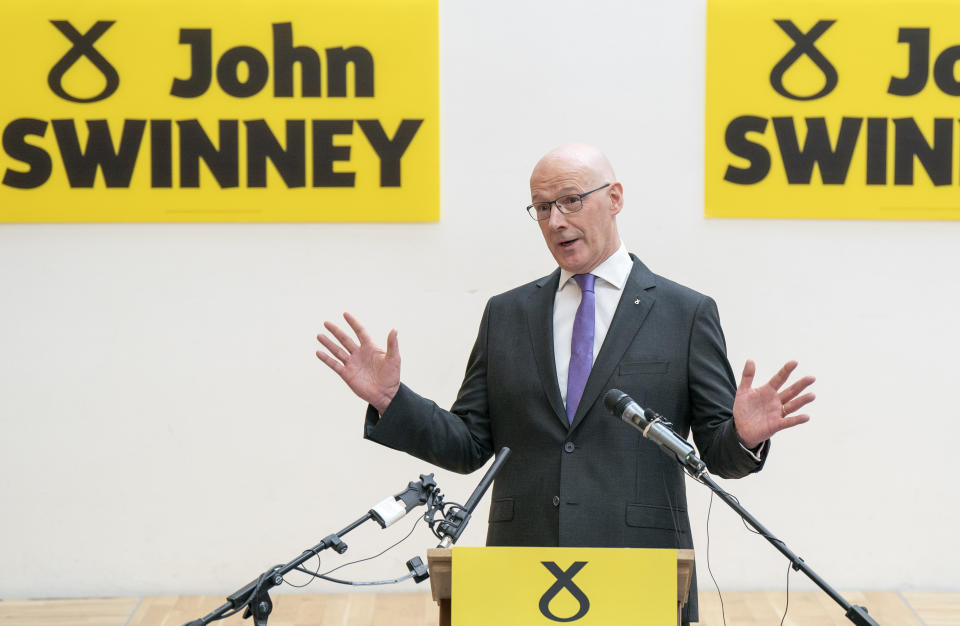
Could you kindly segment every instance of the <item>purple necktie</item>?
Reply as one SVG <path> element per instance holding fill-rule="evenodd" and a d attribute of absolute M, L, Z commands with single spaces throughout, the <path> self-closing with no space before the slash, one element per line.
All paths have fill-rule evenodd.
<path fill-rule="evenodd" d="M 581 300 L 575 316 L 573 327 L 568 375 L 566 401 L 566 408 L 568 420 L 571 424 L 579 404 L 593 364 L 594 333 L 595 321 L 595 301 L 594 286 L 595 276 L 591 274 L 580 274 L 572 276 L 582 291 Z"/>

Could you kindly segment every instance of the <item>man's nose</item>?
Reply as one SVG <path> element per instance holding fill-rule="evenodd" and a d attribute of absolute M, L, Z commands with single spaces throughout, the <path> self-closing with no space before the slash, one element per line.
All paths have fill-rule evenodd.
<path fill-rule="evenodd" d="M 551 206 L 551 211 L 548 223 L 552 229 L 557 229 L 567 224 L 566 215 L 559 209 L 559 205 L 555 202 Z"/>

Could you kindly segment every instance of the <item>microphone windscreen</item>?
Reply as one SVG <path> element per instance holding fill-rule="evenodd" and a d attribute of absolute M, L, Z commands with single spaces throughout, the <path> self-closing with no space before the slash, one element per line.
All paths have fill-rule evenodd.
<path fill-rule="evenodd" d="M 614 416 L 619 417 L 628 403 L 632 401 L 628 395 L 618 389 L 610 389 L 604 396 L 604 405 Z"/>

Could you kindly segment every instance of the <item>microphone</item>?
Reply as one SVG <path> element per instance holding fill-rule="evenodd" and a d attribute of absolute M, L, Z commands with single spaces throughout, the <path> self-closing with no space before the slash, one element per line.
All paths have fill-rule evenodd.
<path fill-rule="evenodd" d="M 643 436 L 653 441 L 667 454 L 675 456 L 680 463 L 693 471 L 698 475 L 706 471 L 705 465 L 697 456 L 692 445 L 671 429 L 664 418 L 649 409 L 643 409 L 625 393 L 617 389 L 611 389 L 604 395 L 604 405 L 613 415 L 642 432 Z"/>
<path fill-rule="evenodd" d="M 388 527 L 403 517 L 414 508 L 427 502 L 429 498 L 437 488 L 433 473 L 426 475 L 420 475 L 420 482 L 409 482 L 407 489 L 376 504 L 369 512 L 370 517 L 383 528 Z"/>

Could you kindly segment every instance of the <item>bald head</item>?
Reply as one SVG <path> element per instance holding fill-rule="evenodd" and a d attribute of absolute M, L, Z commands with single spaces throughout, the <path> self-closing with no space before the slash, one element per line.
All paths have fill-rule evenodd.
<path fill-rule="evenodd" d="M 622 186 L 617 182 L 610 161 L 596 148 L 585 144 L 573 143 L 555 148 L 541 158 L 534 168 L 530 178 L 531 199 L 533 203 L 550 203 L 549 216 L 538 223 L 551 254 L 562 268 L 575 274 L 589 273 L 620 248 L 620 239 L 615 218 L 623 206 Z M 564 214 L 553 201 L 570 196 L 582 197 L 580 210 Z"/>
<path fill-rule="evenodd" d="M 606 182 L 611 182 L 617 180 L 612 166 L 606 156 L 595 147 L 580 143 L 570 143 L 555 148 L 542 157 L 535 166 L 531 176 L 531 188 L 536 177 L 552 173 L 559 170 L 570 172 L 576 172 L 587 179 L 602 180 Z"/>

